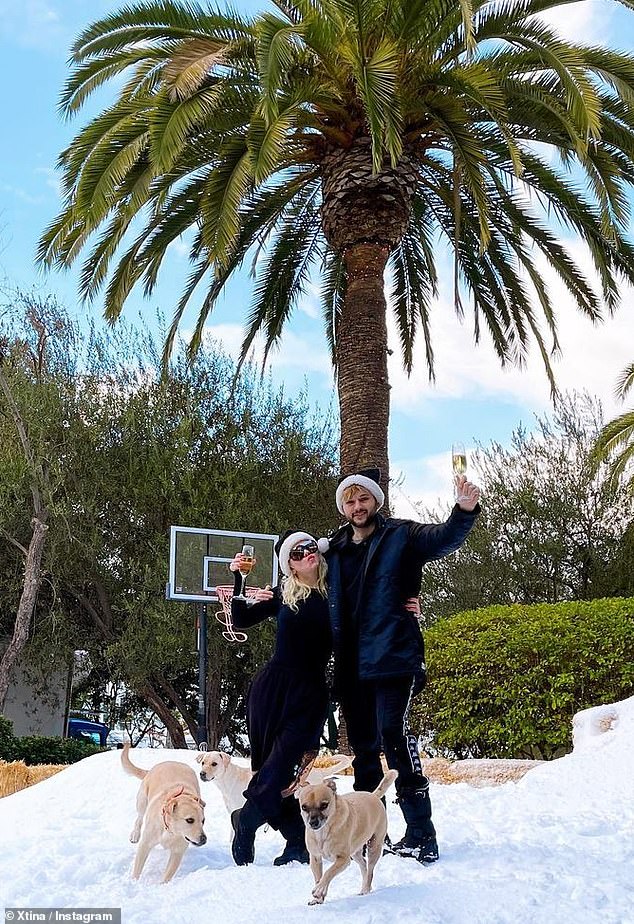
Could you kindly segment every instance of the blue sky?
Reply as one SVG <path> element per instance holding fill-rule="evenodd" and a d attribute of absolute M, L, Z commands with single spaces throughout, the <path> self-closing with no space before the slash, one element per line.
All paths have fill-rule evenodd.
<path fill-rule="evenodd" d="M 0 279 L 6 287 L 36 288 L 41 294 L 53 293 L 71 309 L 77 304 L 77 271 L 44 274 L 34 268 L 33 258 L 38 237 L 57 212 L 60 203 L 54 163 L 85 117 L 66 122 L 58 114 L 57 101 L 68 72 L 67 61 L 72 40 L 85 25 L 125 4 L 105 0 L 0 0 L 0 78 L 4 90 L 5 128 L 0 146 Z M 433 503 L 436 498 L 450 499 L 449 451 L 452 440 L 506 443 L 519 422 L 529 425 L 549 408 L 549 390 L 536 349 L 532 351 L 525 369 L 501 371 L 486 334 L 476 348 L 469 313 L 462 325 L 454 316 L 450 268 L 447 264 L 432 322 L 437 368 L 436 382 L 429 384 L 422 350 L 409 380 L 399 367 L 397 341 L 390 365 L 392 392 L 390 451 L 392 476 L 403 474 L 403 487 L 393 498 L 400 515 L 414 514 L 406 498 Z M 622 310 L 598 328 L 577 317 L 562 287 L 550 280 L 557 299 L 562 354 L 555 363 L 557 379 L 562 389 L 585 389 L 601 398 L 608 416 L 620 410 L 612 396 L 617 373 L 634 358 L 633 293 L 624 293 Z M 298 306 L 281 347 L 271 361 L 272 376 L 293 395 L 306 383 L 312 400 L 324 408 L 337 400 L 319 316 L 317 292 L 308 293 Z M 589 42 L 603 42 L 634 52 L 634 14 L 607 0 L 583 0 L 552 14 L 550 19 L 567 35 Z M 187 247 L 172 247 L 159 287 L 149 302 L 134 293 L 125 314 L 136 321 L 141 313 L 151 322 L 159 308 L 169 318 L 187 274 Z M 209 321 L 210 332 L 234 355 L 241 339 L 242 319 L 250 302 L 252 283 L 245 270 L 226 292 Z M 234 0 L 233 6 L 246 12 L 263 8 L 265 0 Z M 578 243 L 571 241 L 568 246 L 583 260 Z M 98 318 L 102 309 L 98 301 L 90 309 Z"/>

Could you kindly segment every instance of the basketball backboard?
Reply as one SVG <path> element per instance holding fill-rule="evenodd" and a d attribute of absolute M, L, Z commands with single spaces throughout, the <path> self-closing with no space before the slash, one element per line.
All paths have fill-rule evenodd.
<path fill-rule="evenodd" d="M 278 564 L 274 549 L 278 535 L 176 526 L 171 526 L 170 531 L 169 574 L 165 597 L 170 600 L 210 603 L 218 600 L 214 587 L 232 582 L 233 576 L 228 569 L 228 564 L 245 543 L 255 547 L 256 564 L 249 577 L 249 585 L 263 587 L 267 584 L 273 587 L 277 584 Z"/>

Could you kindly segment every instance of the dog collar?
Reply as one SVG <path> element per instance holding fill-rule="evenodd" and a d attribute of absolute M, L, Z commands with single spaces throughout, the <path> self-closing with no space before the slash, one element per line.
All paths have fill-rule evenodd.
<path fill-rule="evenodd" d="M 180 790 L 174 794 L 163 804 L 162 811 L 163 822 L 166 830 L 170 830 L 167 821 L 167 815 L 172 804 L 183 794 L 184 790 L 184 786 L 181 786 Z"/>

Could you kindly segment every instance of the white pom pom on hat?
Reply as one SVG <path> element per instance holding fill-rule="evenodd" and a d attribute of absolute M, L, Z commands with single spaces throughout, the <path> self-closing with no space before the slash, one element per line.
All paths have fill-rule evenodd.
<path fill-rule="evenodd" d="M 385 496 L 379 484 L 380 474 L 380 469 L 367 469 L 361 470 L 357 473 L 344 477 L 339 484 L 336 491 L 336 504 L 340 513 L 344 515 L 343 500 L 343 495 L 347 488 L 356 485 L 364 488 L 373 495 L 377 502 L 377 510 L 381 508 L 385 501 Z"/>
<path fill-rule="evenodd" d="M 317 540 L 318 549 L 321 554 L 323 554 L 329 550 L 330 544 L 328 537 L 322 537 Z"/>

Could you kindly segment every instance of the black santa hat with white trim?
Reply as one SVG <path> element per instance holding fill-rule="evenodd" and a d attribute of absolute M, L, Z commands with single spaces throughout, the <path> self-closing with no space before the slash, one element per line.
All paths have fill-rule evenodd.
<path fill-rule="evenodd" d="M 340 513 L 344 515 L 343 500 L 343 495 L 346 490 L 353 485 L 357 485 L 364 488 L 373 495 L 377 502 L 377 510 L 381 508 L 385 501 L 384 493 L 379 484 L 380 476 L 380 469 L 376 468 L 370 468 L 366 469 L 362 469 L 355 473 L 342 478 L 336 490 L 336 504 Z"/>

